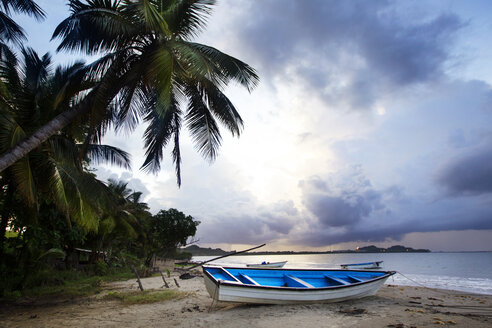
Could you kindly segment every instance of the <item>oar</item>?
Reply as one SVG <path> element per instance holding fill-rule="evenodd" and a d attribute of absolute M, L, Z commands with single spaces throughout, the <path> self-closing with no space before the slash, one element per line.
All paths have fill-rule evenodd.
<path fill-rule="evenodd" d="M 224 255 L 205 261 L 191 267 L 185 269 L 185 271 L 188 271 L 195 268 L 203 265 L 204 264 L 223 258 L 233 255 L 235 255 L 243 253 L 262 247 L 266 245 L 267 244 L 263 244 L 249 249 Z M 181 275 L 180 276 L 181 279 L 185 279 L 190 275 L 186 272 Z"/>

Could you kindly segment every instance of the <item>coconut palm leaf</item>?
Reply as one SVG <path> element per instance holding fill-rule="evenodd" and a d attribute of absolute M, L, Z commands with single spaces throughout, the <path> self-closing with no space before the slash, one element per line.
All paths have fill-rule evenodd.
<path fill-rule="evenodd" d="M 191 87 L 187 89 L 187 94 L 190 100 L 185 118 L 188 128 L 192 134 L 196 149 L 206 158 L 213 160 L 216 158 L 221 141 L 222 140 L 218 126 L 208 107 L 204 102 L 202 96 L 197 89 Z"/>
<path fill-rule="evenodd" d="M 45 15 L 41 8 L 32 0 L 0 0 L 0 34 L 1 44 L 5 41 L 12 42 L 20 46 L 22 42 L 26 39 L 23 29 L 9 17 L 12 12 L 21 13 L 33 16 L 38 20 L 44 19 Z"/>
<path fill-rule="evenodd" d="M 32 0 L 0 0 L 0 7 L 5 13 L 10 14 L 11 10 L 15 12 L 26 14 L 30 16 L 34 16 L 36 19 L 40 20 L 45 17 L 43 10 Z"/>
<path fill-rule="evenodd" d="M 167 23 L 170 29 L 174 35 L 184 39 L 195 37 L 205 28 L 208 18 L 212 11 L 212 7 L 216 1 L 212 0 L 199 0 L 197 1 L 157 1 L 157 5 L 165 3 L 167 7 L 160 8 L 163 13 L 163 18 Z"/>
<path fill-rule="evenodd" d="M 52 39 L 59 37 L 63 39 L 56 50 L 78 50 L 83 51 L 89 54 L 94 54 L 100 51 L 111 51 L 119 48 L 126 44 L 130 34 L 137 26 L 131 21 L 127 15 L 123 15 L 120 9 L 120 1 L 100 0 L 88 1 L 87 3 L 77 0 L 73 0 L 69 3 L 71 11 L 71 15 L 57 26 L 53 34 Z"/>
<path fill-rule="evenodd" d="M 146 153 L 146 157 L 144 163 L 141 168 L 149 172 L 158 172 L 160 168 L 160 163 L 163 157 L 163 149 L 169 142 L 175 130 L 180 127 L 175 126 L 176 122 L 175 116 L 179 116 L 181 113 L 178 104 L 175 99 L 172 99 L 172 106 L 166 108 L 158 101 L 160 99 L 157 95 L 152 99 L 154 103 L 150 107 L 155 109 L 148 114 L 145 119 L 149 124 L 144 134 Z"/>
<path fill-rule="evenodd" d="M 106 145 L 92 144 L 87 147 L 86 157 L 92 162 L 96 164 L 105 163 L 122 167 L 126 169 L 131 170 L 130 158 L 130 154 L 118 148 L 112 146 Z"/>

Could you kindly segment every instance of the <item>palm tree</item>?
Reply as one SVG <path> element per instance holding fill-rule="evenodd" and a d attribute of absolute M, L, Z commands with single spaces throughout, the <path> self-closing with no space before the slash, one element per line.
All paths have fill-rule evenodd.
<path fill-rule="evenodd" d="M 14 217 L 20 203 L 30 210 L 25 213 L 30 214 L 17 217 L 17 222 L 24 226 L 36 224 L 36 213 L 41 201 L 54 204 L 59 211 L 64 214 L 67 220 L 67 225 L 71 226 L 71 218 L 86 230 L 94 230 L 98 227 L 102 209 L 109 207 L 110 201 L 106 186 L 91 173 L 86 171 L 84 166 L 91 161 L 112 163 L 126 168 L 130 167 L 128 154 L 114 147 L 83 142 L 87 133 L 88 124 L 72 124 L 50 138 L 30 153 L 4 171 L 0 177 L 0 213 L 1 217 L 0 232 L 0 252 L 3 248 L 4 233 L 9 219 Z M 23 64 L 18 66 L 13 61 L 0 66 L 0 77 L 4 87 L 0 89 L 0 151 L 5 151 L 19 140 L 44 124 L 55 115 L 77 105 L 80 100 L 80 95 L 91 86 L 92 82 L 87 80 L 60 93 L 59 90 L 64 88 L 74 72 L 79 71 L 83 66 L 80 62 L 65 68 L 59 67 L 54 72 L 50 69 L 51 61 L 49 55 L 39 56 L 30 49 L 21 49 L 24 60 Z"/>
<path fill-rule="evenodd" d="M 113 244 L 121 243 L 127 245 L 138 238 L 142 238 L 144 234 L 144 226 L 145 220 L 151 217 L 148 205 L 140 200 L 141 192 L 135 192 L 128 188 L 128 183 L 126 182 L 109 179 L 107 185 L 110 194 L 112 207 L 106 209 L 105 214 L 100 221 L 98 229 L 92 234 L 95 238 L 97 250 L 101 250 L 106 242 Z"/>
<path fill-rule="evenodd" d="M 116 129 L 133 130 L 140 121 L 148 123 L 145 135 L 146 158 L 141 168 L 151 172 L 158 172 L 164 149 L 169 143 L 173 144 L 172 156 L 175 166 L 178 186 L 181 184 L 179 135 L 183 124 L 190 130 L 197 150 L 211 161 L 215 159 L 221 140 L 218 121 L 235 136 L 239 136 L 243 126 L 243 121 L 232 103 L 222 91 L 233 80 L 251 91 L 259 81 L 255 70 L 243 62 L 214 48 L 191 41 L 204 27 L 215 0 L 96 0 L 86 1 L 74 0 L 70 3 L 71 15 L 56 28 L 53 36 L 62 38 L 59 50 L 79 50 L 89 54 L 103 53 L 102 57 L 87 68 L 90 76 L 100 80 L 82 104 L 50 126 L 36 132 L 0 158 L 0 171 L 23 156 L 37 145 L 38 141 L 47 138 L 67 124 L 82 112 L 92 110 L 94 119 L 91 123 L 92 137 L 97 140 L 106 126 L 98 117 L 103 118 L 107 105 L 117 103 Z"/>

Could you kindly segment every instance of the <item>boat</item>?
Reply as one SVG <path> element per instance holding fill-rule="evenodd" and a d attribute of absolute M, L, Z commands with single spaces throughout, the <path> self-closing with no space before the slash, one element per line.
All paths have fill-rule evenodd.
<path fill-rule="evenodd" d="M 215 266 L 202 266 L 203 270 L 206 289 L 214 301 L 236 302 L 262 304 L 314 303 L 319 302 L 339 302 L 374 295 L 389 277 L 397 272 L 391 271 L 350 270 L 332 269 L 298 269 L 254 268 Z"/>
<path fill-rule="evenodd" d="M 382 268 L 381 263 L 383 263 L 383 261 L 376 261 L 374 262 L 359 263 L 347 264 L 342 264 L 340 265 L 342 269 L 378 269 Z"/>
<path fill-rule="evenodd" d="M 282 268 L 287 262 L 288 261 L 276 262 L 265 262 L 264 260 L 264 262 L 257 264 L 246 264 L 247 267 L 260 267 L 275 268 Z"/>

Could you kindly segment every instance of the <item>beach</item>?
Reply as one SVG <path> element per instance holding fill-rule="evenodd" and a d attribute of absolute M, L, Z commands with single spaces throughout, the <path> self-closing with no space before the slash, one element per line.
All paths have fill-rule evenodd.
<path fill-rule="evenodd" d="M 400 286 L 391 284 L 383 286 L 376 295 L 362 299 L 338 303 L 274 305 L 251 305 L 219 302 L 213 304 L 204 286 L 202 276 L 180 281 L 178 272 L 174 272 L 167 280 L 171 289 L 178 291 L 183 295 L 181 298 L 148 304 L 126 305 L 117 300 L 108 299 L 105 295 L 112 292 L 137 291 L 139 286 L 135 280 L 131 280 L 106 284 L 103 292 L 92 297 L 72 300 L 21 302 L 4 306 L 0 309 L 0 327 L 245 327 L 435 327 L 441 326 L 470 327 L 492 327 L 492 295 L 469 294 L 461 292 L 409 286 Z M 144 289 L 165 290 L 161 276 L 141 279 Z M 176 285 L 175 278 L 180 287 Z"/>

